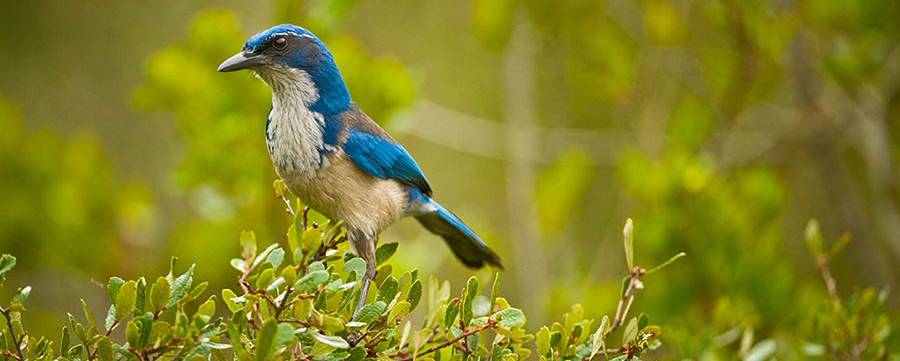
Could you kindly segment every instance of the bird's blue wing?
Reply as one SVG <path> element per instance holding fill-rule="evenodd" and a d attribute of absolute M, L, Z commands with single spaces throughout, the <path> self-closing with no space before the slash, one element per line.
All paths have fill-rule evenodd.
<path fill-rule="evenodd" d="M 431 195 L 431 188 L 421 170 L 407 151 L 399 144 L 392 140 L 351 128 L 350 127 L 344 147 L 344 151 L 353 162 L 365 172 L 382 179 L 396 179 L 402 183 L 416 188 L 426 195 Z"/>

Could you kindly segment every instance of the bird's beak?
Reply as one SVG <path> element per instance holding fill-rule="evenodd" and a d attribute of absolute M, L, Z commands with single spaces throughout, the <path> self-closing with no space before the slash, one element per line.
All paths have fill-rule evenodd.
<path fill-rule="evenodd" d="M 228 72 L 240 70 L 258 66 L 265 65 L 266 61 L 266 57 L 264 55 L 260 55 L 247 52 L 241 52 L 224 61 L 218 68 L 218 72 Z"/>

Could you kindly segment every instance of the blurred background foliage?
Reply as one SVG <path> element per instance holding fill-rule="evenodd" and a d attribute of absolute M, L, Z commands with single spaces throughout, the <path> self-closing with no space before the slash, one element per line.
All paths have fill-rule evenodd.
<path fill-rule="evenodd" d="M 270 189 L 275 176 L 263 144 L 264 119 L 270 103 L 268 89 L 249 74 L 218 74 L 214 69 L 250 35 L 276 23 L 291 22 L 308 28 L 323 39 L 336 58 L 355 101 L 411 151 L 436 189 L 436 198 L 456 212 L 502 255 L 507 268 L 502 292 L 539 326 L 581 301 L 587 317 L 609 314 L 617 299 L 624 262 L 619 255 L 620 227 L 626 217 L 635 218 L 638 263 L 655 264 L 682 250 L 688 258 L 649 278 L 634 307 L 652 315 L 665 331 L 659 358 L 738 359 L 748 355 L 747 331 L 780 358 L 814 357 L 823 333 L 809 316 L 830 303 L 816 264 L 803 245 L 806 220 L 817 217 L 827 240 L 847 230 L 854 239 L 831 265 L 842 298 L 867 287 L 900 289 L 900 44 L 900 3 L 890 0 L 841 1 L 619 0 L 588 1 L 496 0 L 409 3 L 393 0 L 279 0 L 261 3 L 163 0 L 151 8 L 134 0 L 73 5 L 59 0 L 0 1 L 0 200 L 0 251 L 17 255 L 20 269 L 12 277 L 34 286 L 27 324 L 55 333 L 67 310 L 78 309 L 78 297 L 91 289 L 90 303 L 101 302 L 106 292 L 92 280 L 160 273 L 171 255 L 199 265 L 196 276 L 220 287 L 234 283 L 225 265 L 242 229 L 254 229 L 262 243 L 285 242 L 284 228 L 292 221 Z M 414 222 L 404 220 L 381 237 L 402 242 L 394 263 L 461 284 L 471 274 Z M 900 299 L 892 292 L 879 304 L 873 291 L 859 291 L 860 302 L 896 311 Z M 883 341 L 897 350 L 900 342 L 895 335 Z"/>

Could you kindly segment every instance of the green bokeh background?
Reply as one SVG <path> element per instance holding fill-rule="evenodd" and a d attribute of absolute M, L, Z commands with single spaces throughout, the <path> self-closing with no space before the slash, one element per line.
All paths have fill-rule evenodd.
<path fill-rule="evenodd" d="M 0 1 L 0 251 L 17 255 L 19 264 L 7 285 L 32 284 L 26 326 L 53 335 L 84 296 L 91 303 L 103 303 L 105 278 L 164 273 L 172 256 L 197 265 L 195 278 L 212 281 L 214 290 L 235 282 L 227 260 L 237 253 L 240 230 L 253 229 L 263 243 L 282 242 L 291 219 L 270 190 L 275 175 L 265 151 L 263 129 L 271 93 L 249 74 L 219 74 L 214 69 L 253 33 L 285 21 L 305 26 L 324 40 L 334 55 L 355 101 L 410 150 L 434 186 L 436 199 L 466 220 L 505 260 L 501 292 L 524 309 L 532 326 L 555 320 L 574 302 L 582 302 L 589 318 L 614 313 L 625 262 L 621 250 L 621 227 L 628 216 L 635 220 L 636 262 L 648 268 L 683 250 L 689 257 L 648 278 L 634 305 L 663 327 L 665 348 L 656 357 L 739 359 L 735 345 L 723 343 L 731 330 L 754 329 L 758 339 L 774 338 L 783 358 L 797 357 L 791 350 L 809 338 L 808 314 L 828 300 L 822 280 L 802 240 L 807 219 L 818 218 L 827 241 L 849 231 L 854 239 L 832 266 L 842 296 L 862 287 L 900 286 L 900 2 L 889 0 L 843 1 L 540 0 L 404 1 L 346 0 L 247 2 L 120 1 L 76 3 L 56 0 Z M 381 235 L 401 243 L 394 265 L 448 278 L 457 286 L 473 273 L 459 265 L 438 239 L 407 219 Z M 896 311 L 899 297 L 890 294 L 889 307 Z M 490 271 L 473 272 L 487 281 Z"/>

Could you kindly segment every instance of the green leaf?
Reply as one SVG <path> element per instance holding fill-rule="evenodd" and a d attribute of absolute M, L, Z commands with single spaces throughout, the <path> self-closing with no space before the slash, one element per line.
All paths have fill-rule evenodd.
<path fill-rule="evenodd" d="M 237 312 L 239 310 L 243 309 L 243 305 L 239 304 L 234 299 L 238 296 L 231 290 L 227 288 L 222 290 L 222 294 L 223 300 L 226 304 L 227 308 L 233 313 Z"/>
<path fill-rule="evenodd" d="M 97 345 L 98 349 L 98 355 L 101 361 L 113 361 L 114 359 L 112 344 L 108 337 L 102 336 L 98 341 Z"/>
<path fill-rule="evenodd" d="M 125 282 L 123 279 L 117 277 L 113 277 L 109 279 L 107 286 L 107 290 L 110 298 L 110 302 L 114 304 L 117 300 L 117 296 L 119 289 Z"/>
<path fill-rule="evenodd" d="M 326 315 L 321 315 L 321 322 L 318 326 L 323 330 L 333 332 L 338 332 L 344 330 L 345 326 L 343 321 L 340 319 Z"/>
<path fill-rule="evenodd" d="M 410 288 L 407 299 L 411 306 L 409 310 L 414 310 L 419 303 L 421 299 L 422 293 L 422 285 L 421 281 L 417 279 Z"/>
<path fill-rule="evenodd" d="M 293 285 L 297 280 L 297 272 L 295 268 L 291 266 L 285 266 L 279 276 L 283 278 L 286 284 Z"/>
<path fill-rule="evenodd" d="M 23 303 L 28 297 L 29 296 L 32 289 L 31 286 L 27 286 L 19 289 L 14 297 L 13 296 L 12 302 L 15 303 Z"/>
<path fill-rule="evenodd" d="M 16 258 L 9 254 L 3 254 L 0 258 L 0 275 L 4 274 L 13 268 L 16 264 Z"/>
<path fill-rule="evenodd" d="M 361 361 L 365 358 L 366 354 L 366 350 L 364 345 L 359 345 L 349 350 L 349 354 L 345 361 Z"/>
<path fill-rule="evenodd" d="M 79 323 L 75 320 L 74 316 L 70 313 L 69 312 L 68 316 L 70 324 L 77 337 L 82 341 L 87 341 L 87 338 L 84 327 Z"/>
<path fill-rule="evenodd" d="M 283 197 L 287 189 L 283 181 L 279 179 L 280 180 L 274 180 L 273 184 L 274 191 L 277 197 Z"/>
<path fill-rule="evenodd" d="M 316 271 L 325 271 L 326 269 L 325 265 L 320 261 L 316 261 L 309 264 L 307 268 L 307 273 L 308 273 Z"/>
<path fill-rule="evenodd" d="M 296 290 L 301 292 L 315 289 L 320 285 L 327 281 L 329 277 L 328 271 L 315 271 L 307 274 L 299 280 L 298 280 L 294 286 Z"/>
<path fill-rule="evenodd" d="M 661 264 L 645 272 L 645 275 L 648 275 L 657 271 L 664 268 L 676 260 L 685 256 L 686 256 L 686 252 L 680 252 Z"/>
<path fill-rule="evenodd" d="M 89 325 L 95 329 L 99 329 L 99 328 L 96 323 L 95 319 L 92 313 L 86 304 L 87 303 L 83 300 L 85 299 L 80 299 L 84 314 L 87 320 Z"/>
<path fill-rule="evenodd" d="M 624 330 L 623 335 L 623 339 L 622 343 L 625 344 L 629 342 L 634 339 L 637 335 L 638 329 L 638 322 L 637 318 L 633 317 L 627 324 Z"/>
<path fill-rule="evenodd" d="M 490 304 L 488 312 L 489 314 L 494 312 L 495 304 L 496 304 L 496 300 L 499 294 L 499 272 L 495 272 L 495 276 L 494 281 L 492 287 L 490 299 Z"/>
<path fill-rule="evenodd" d="M 242 250 L 242 255 L 244 259 L 253 259 L 256 255 L 257 249 L 257 245 L 255 233 L 253 231 L 243 230 L 240 236 L 240 242 Z"/>
<path fill-rule="evenodd" d="M 16 258 L 9 254 L 3 254 L 0 258 L 0 286 L 2 286 L 5 281 L 5 273 L 11 270 L 15 266 L 16 262 Z"/>
<path fill-rule="evenodd" d="M 564 326 L 569 330 L 573 330 L 576 324 L 583 320 L 584 313 L 584 309 L 582 305 L 578 303 L 572 305 L 569 312 L 564 315 Z"/>
<path fill-rule="evenodd" d="M 170 298 L 166 306 L 170 307 L 175 304 L 182 299 L 190 287 L 192 282 L 192 275 L 195 265 L 191 265 L 187 271 L 183 274 L 177 277 L 172 284 L 170 288 Z"/>
<path fill-rule="evenodd" d="M 366 262 L 362 259 L 357 257 L 350 260 L 345 263 L 343 270 L 351 274 L 356 274 L 354 280 L 361 280 L 366 272 Z"/>
<path fill-rule="evenodd" d="M 295 330 L 290 324 L 286 323 L 282 323 L 278 325 L 276 336 L 276 345 L 279 346 L 284 345 L 294 340 L 294 334 Z"/>
<path fill-rule="evenodd" d="M 266 268 L 261 272 L 256 281 L 256 289 L 266 289 L 270 283 L 274 280 L 274 270 L 271 268 Z"/>
<path fill-rule="evenodd" d="M 67 353 L 70 359 L 72 359 L 79 360 L 83 358 L 83 345 L 79 344 L 77 344 L 70 348 Z"/>
<path fill-rule="evenodd" d="M 399 283 L 396 278 L 392 276 L 388 276 L 378 289 L 375 300 L 385 302 L 386 304 L 391 302 L 398 293 L 398 289 Z"/>
<path fill-rule="evenodd" d="M 624 247 L 626 259 L 629 271 L 634 268 L 633 255 L 633 222 L 631 218 L 628 218 L 625 225 L 623 230 L 624 242 Z"/>
<path fill-rule="evenodd" d="M 138 324 L 136 319 L 133 319 L 127 323 L 125 332 L 126 340 L 129 344 L 137 346 L 140 342 L 140 328 Z"/>
<path fill-rule="evenodd" d="M 136 282 L 137 287 L 136 292 L 136 301 L 135 308 L 138 313 L 141 313 L 145 311 L 145 303 L 148 297 L 147 296 L 146 281 L 144 277 L 140 277 Z"/>
<path fill-rule="evenodd" d="M 300 249 L 297 232 L 297 229 L 301 226 L 293 224 L 289 226 L 287 233 L 288 244 L 289 248 L 294 255 L 296 255 L 298 250 Z M 295 218 L 295 222 L 301 222 L 297 219 L 300 217 L 299 215 Z M 297 260 L 294 258 L 294 264 L 298 264 Z"/>
<path fill-rule="evenodd" d="M 542 326 L 536 335 L 536 345 L 537 351 L 539 355 L 543 356 L 548 354 L 550 350 L 550 331 L 546 326 Z"/>
<path fill-rule="evenodd" d="M 272 358 L 278 346 L 276 341 L 276 337 L 278 332 L 278 325 L 274 319 L 269 319 L 263 324 L 258 333 L 256 343 L 256 361 L 264 361 Z"/>
<path fill-rule="evenodd" d="M 642 330 L 649 324 L 649 320 L 647 315 L 643 312 L 639 314 L 637 326 L 638 330 Z"/>
<path fill-rule="evenodd" d="M 116 321 L 115 316 L 115 305 L 110 305 L 107 312 L 105 319 L 105 329 L 109 329 L 112 328 Z M 90 335 L 97 333 L 98 329 L 91 327 L 88 331 Z"/>
<path fill-rule="evenodd" d="M 304 232 L 301 240 L 302 244 L 302 248 L 308 252 L 315 251 L 322 243 L 321 237 L 322 233 L 319 229 L 309 229 Z"/>
<path fill-rule="evenodd" d="M 388 317 L 389 322 L 394 320 L 398 317 L 403 318 L 409 313 L 410 309 L 410 304 L 406 301 L 399 301 L 390 311 Z"/>
<path fill-rule="evenodd" d="M 592 336 L 591 341 L 592 347 L 590 357 L 587 359 L 592 359 L 602 348 L 606 353 L 605 341 L 606 335 L 608 331 L 609 327 L 609 320 L 608 316 L 604 316 L 601 321 L 600 325 L 596 331 Z"/>
<path fill-rule="evenodd" d="M 459 312 L 460 305 L 461 303 L 459 298 L 454 298 L 448 302 L 444 317 L 444 326 L 447 328 L 451 327 Z"/>
<path fill-rule="evenodd" d="M 240 309 L 233 314 L 231 321 L 226 326 L 226 334 L 231 344 L 235 354 L 239 354 L 239 352 L 244 350 L 241 336 L 240 327 L 237 323 L 243 320 L 244 316 L 243 312 Z"/>
<path fill-rule="evenodd" d="M 153 321 L 154 315 L 150 312 L 145 312 L 143 316 L 141 321 L 140 340 L 136 346 L 141 347 L 146 346 L 149 341 L 150 335 L 152 332 Z"/>
<path fill-rule="evenodd" d="M 620 298 L 625 296 L 625 294 L 631 281 L 631 276 L 629 275 L 624 277 L 621 283 L 620 295 L 619 296 Z"/>
<path fill-rule="evenodd" d="M 775 341 L 771 339 L 766 339 L 758 343 L 751 348 L 744 359 L 744 361 L 761 361 L 769 359 L 773 355 L 777 349 L 777 345 Z"/>
<path fill-rule="evenodd" d="M 205 291 L 209 284 L 208 281 L 204 281 L 194 287 L 180 302 L 189 302 L 197 298 Z"/>
<path fill-rule="evenodd" d="M 115 304 L 115 308 L 114 318 L 118 321 L 123 319 L 132 313 L 136 300 L 136 285 L 135 281 L 128 281 L 120 287 Z"/>
<path fill-rule="evenodd" d="M 473 314 L 473 318 L 481 317 L 489 315 L 490 303 L 489 299 L 482 295 L 478 295 L 473 301 L 472 308 Z"/>
<path fill-rule="evenodd" d="M 468 325 L 473 317 L 473 312 L 472 308 L 474 299 L 477 295 L 478 292 L 479 280 L 473 276 L 468 279 L 466 288 L 461 301 L 460 310 L 460 319 L 464 325 Z"/>
<path fill-rule="evenodd" d="M 389 242 L 391 243 L 386 243 L 378 247 L 376 251 L 376 265 L 380 265 L 389 260 L 391 256 L 395 253 L 398 247 L 398 242 Z"/>
<path fill-rule="evenodd" d="M 211 317 L 214 315 L 216 307 L 215 300 L 216 302 L 216 296 L 212 295 L 202 304 L 198 308 L 197 314 L 206 316 Z"/>
<path fill-rule="evenodd" d="M 383 314 L 386 308 L 386 304 L 381 301 L 377 301 L 366 305 L 354 316 L 352 320 L 358 322 L 369 323 L 371 322 Z"/>
<path fill-rule="evenodd" d="M 342 349 L 349 348 L 349 344 L 343 339 L 339 337 L 329 336 L 323 335 L 317 332 L 309 333 L 313 339 L 319 342 L 338 349 Z"/>
<path fill-rule="evenodd" d="M 170 288 L 171 286 L 165 277 L 158 277 L 156 281 L 151 285 L 150 294 L 150 303 L 152 311 L 158 311 L 167 305 L 170 295 Z"/>
<path fill-rule="evenodd" d="M 66 350 L 68 350 L 70 342 L 70 336 L 68 327 L 64 326 L 63 325 L 62 330 L 60 348 L 60 350 L 64 352 Z"/>
<path fill-rule="evenodd" d="M 272 265 L 273 269 L 277 269 L 282 262 L 285 254 L 284 250 L 280 248 L 275 248 L 266 258 L 266 262 Z"/>
<path fill-rule="evenodd" d="M 263 252 L 256 256 L 249 268 L 254 269 L 264 262 L 273 251 L 280 248 L 279 244 L 275 243 L 267 247 Z"/>
<path fill-rule="evenodd" d="M 814 257 L 818 257 L 824 253 L 823 249 L 823 243 L 821 234 L 818 222 L 816 219 L 811 219 L 808 223 L 805 232 L 805 238 L 807 246 L 810 251 Z"/>
<path fill-rule="evenodd" d="M 525 323 L 525 316 L 523 312 L 519 309 L 510 307 L 500 311 L 491 316 L 491 319 L 497 320 L 499 325 L 502 326 L 512 328 L 521 325 Z"/>
<path fill-rule="evenodd" d="M 829 259 L 833 258 L 842 251 L 844 247 L 848 244 L 851 239 L 851 235 L 848 233 L 844 233 L 830 248 L 828 254 Z"/>
<path fill-rule="evenodd" d="M 235 258 L 231 259 L 230 264 L 235 270 L 242 272 L 244 271 L 248 263 L 244 260 L 239 258 Z"/>

